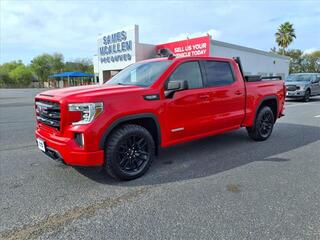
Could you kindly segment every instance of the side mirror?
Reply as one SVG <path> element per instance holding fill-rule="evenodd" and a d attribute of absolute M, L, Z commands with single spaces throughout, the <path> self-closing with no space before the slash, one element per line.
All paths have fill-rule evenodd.
<path fill-rule="evenodd" d="M 166 97 L 174 96 L 173 95 L 176 91 L 180 91 L 188 89 L 188 82 L 184 80 L 178 80 L 176 81 L 169 81 L 166 87 L 165 94 Z"/>

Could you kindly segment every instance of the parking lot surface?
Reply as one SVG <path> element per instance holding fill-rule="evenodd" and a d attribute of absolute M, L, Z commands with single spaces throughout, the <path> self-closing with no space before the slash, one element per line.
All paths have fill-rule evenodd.
<path fill-rule="evenodd" d="M 254 142 L 248 138 L 245 129 L 196 141 L 162 150 L 146 175 L 136 180 L 128 182 L 118 182 L 111 179 L 100 168 L 75 168 L 57 163 L 47 157 L 37 149 L 34 137 L 34 96 L 40 89 L 0 89 L 0 179 L 1 193 L 0 239 L 291 239 L 320 239 L 320 98 L 314 98 L 308 103 L 290 101 L 286 103 L 286 115 L 276 123 L 272 136 L 266 142 Z"/>

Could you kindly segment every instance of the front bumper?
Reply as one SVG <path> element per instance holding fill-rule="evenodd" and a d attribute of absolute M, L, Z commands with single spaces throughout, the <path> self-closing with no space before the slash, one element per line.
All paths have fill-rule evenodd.
<path fill-rule="evenodd" d="M 55 160 L 64 162 L 66 164 L 74 166 L 99 166 L 103 165 L 104 161 L 104 150 L 94 151 L 87 151 L 84 149 L 82 149 L 76 145 L 73 139 L 62 137 L 57 136 L 51 133 L 48 133 L 40 129 L 36 129 L 35 137 L 41 139 L 45 142 L 46 150 L 45 154 Z"/>
<path fill-rule="evenodd" d="M 286 93 L 286 97 L 289 98 L 300 98 L 304 97 L 305 93 L 305 90 L 297 90 L 295 91 L 287 91 Z"/>

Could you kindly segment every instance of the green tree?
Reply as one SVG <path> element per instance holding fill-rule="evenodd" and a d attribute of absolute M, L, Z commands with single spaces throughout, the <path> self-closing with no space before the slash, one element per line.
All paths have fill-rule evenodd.
<path fill-rule="evenodd" d="M 313 53 L 303 55 L 302 66 L 303 72 L 320 72 L 320 50 L 312 52 Z"/>
<path fill-rule="evenodd" d="M 0 65 L 0 86 L 3 87 L 12 86 L 16 84 L 15 79 L 13 79 L 9 76 L 10 72 L 14 70 L 16 68 L 20 66 L 23 66 L 23 64 L 21 60 L 17 60 L 19 61 L 13 61 Z"/>
<path fill-rule="evenodd" d="M 64 58 L 62 54 L 60 53 L 54 53 L 51 57 L 51 61 L 52 69 L 53 73 L 63 72 L 64 70 Z"/>
<path fill-rule="evenodd" d="M 13 61 L 0 65 L 0 72 L 3 73 L 8 73 L 13 70 L 17 67 L 23 65 L 22 61 L 20 60 L 16 61 Z"/>
<path fill-rule="evenodd" d="M 93 64 L 91 60 L 92 59 L 83 58 L 81 59 L 77 59 L 71 62 L 66 62 L 65 67 L 65 71 L 77 71 L 89 73 L 93 73 Z"/>
<path fill-rule="evenodd" d="M 20 65 L 14 69 L 9 73 L 9 77 L 12 79 L 14 79 L 15 85 L 20 86 L 27 86 L 31 83 L 32 77 L 32 73 L 30 69 L 24 65 Z"/>
<path fill-rule="evenodd" d="M 276 42 L 281 49 L 282 54 L 285 54 L 287 47 L 292 43 L 294 38 L 296 38 L 295 31 L 294 27 L 293 29 L 293 24 L 290 23 L 290 22 L 286 22 L 282 24 L 281 24 L 275 34 L 276 40 Z"/>
<path fill-rule="evenodd" d="M 7 87 L 5 86 L 13 85 L 14 83 L 12 79 L 10 78 L 8 73 L 6 73 L 0 72 L 0 87 Z"/>
<path fill-rule="evenodd" d="M 303 58 L 303 52 L 301 50 L 297 49 L 292 49 L 287 51 L 286 51 L 285 55 L 290 57 L 290 61 L 289 70 L 290 73 L 298 73 L 303 71 L 303 64 L 302 66 Z"/>
<path fill-rule="evenodd" d="M 320 72 L 320 50 L 318 50 L 308 54 L 304 54 L 300 49 L 290 49 L 285 52 L 286 56 L 290 57 L 289 73 L 313 72 Z M 271 53 L 282 54 L 284 53 L 280 50 L 278 50 L 275 47 L 270 49 Z"/>
<path fill-rule="evenodd" d="M 31 62 L 31 68 L 37 77 L 37 78 L 42 84 L 46 81 L 48 80 L 48 76 L 52 73 L 52 56 L 48 54 L 43 54 L 33 58 L 33 60 Z"/>

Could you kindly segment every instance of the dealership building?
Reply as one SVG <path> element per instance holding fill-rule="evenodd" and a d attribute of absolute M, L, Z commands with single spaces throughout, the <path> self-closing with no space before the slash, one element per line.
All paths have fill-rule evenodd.
<path fill-rule="evenodd" d="M 155 45 L 153 44 L 140 43 L 139 38 L 139 28 L 136 24 L 132 26 L 109 33 L 99 35 L 97 41 L 97 53 L 94 58 L 94 71 L 96 82 L 103 83 L 107 81 L 118 72 L 130 64 L 146 59 L 155 58 L 159 49 L 166 48 L 170 50 L 176 57 L 191 56 L 204 56 L 235 57 L 240 57 L 245 75 L 280 76 L 284 78 L 288 75 L 290 58 L 272 53 L 248 47 L 233 44 L 214 40 L 214 36 L 205 36 L 173 42 L 163 43 Z"/>

